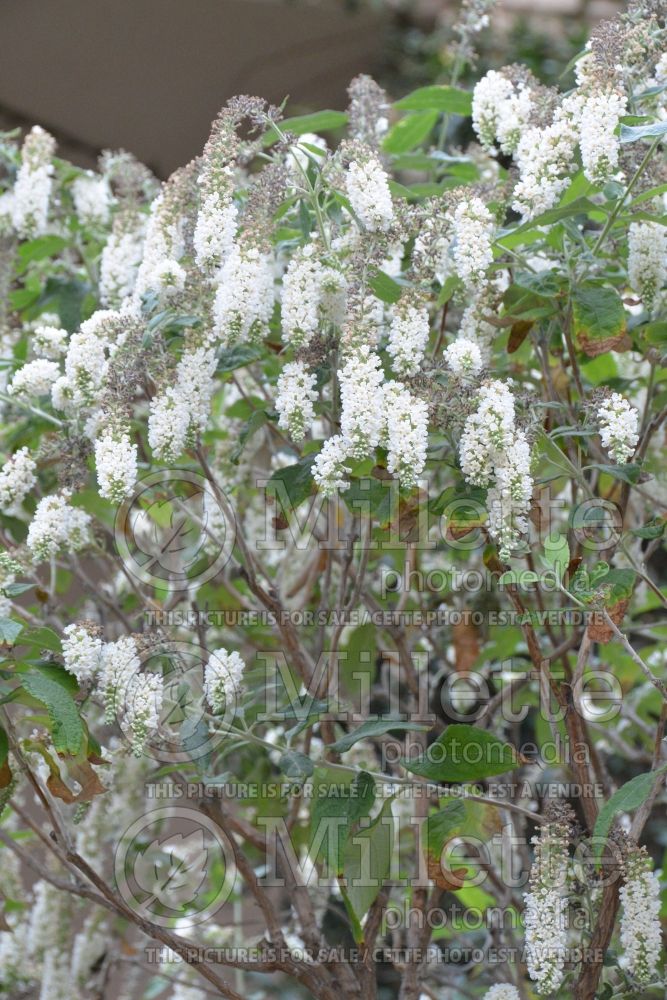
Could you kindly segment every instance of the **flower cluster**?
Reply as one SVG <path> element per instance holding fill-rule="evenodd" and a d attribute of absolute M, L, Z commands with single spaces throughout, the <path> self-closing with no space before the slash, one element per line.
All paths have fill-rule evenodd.
<path fill-rule="evenodd" d="M 619 140 L 615 133 L 618 127 L 620 117 L 626 113 L 627 102 L 625 96 L 614 92 L 608 93 L 593 93 L 585 102 L 582 109 L 580 127 L 580 147 L 585 176 L 593 183 L 602 185 L 611 178 L 618 165 L 619 153 Z"/>
<path fill-rule="evenodd" d="M 234 709 L 243 690 L 243 672 L 246 665 L 239 653 L 235 651 L 230 652 L 222 647 L 212 652 L 205 668 L 205 694 L 214 714 L 219 714 L 229 712 Z"/>
<path fill-rule="evenodd" d="M 641 222 L 631 224 L 629 228 L 628 247 L 628 280 L 632 289 L 641 296 L 647 308 L 651 308 L 667 279 L 667 234 L 664 226 L 656 222 Z"/>
<path fill-rule="evenodd" d="M 365 228 L 371 231 L 387 230 L 392 223 L 394 211 L 387 175 L 375 153 L 368 152 L 350 161 L 345 180 L 347 194 L 353 211 Z"/>
<path fill-rule="evenodd" d="M 148 427 L 148 443 L 157 457 L 167 462 L 175 461 L 207 425 L 211 398 L 215 389 L 213 377 L 217 362 L 214 350 L 202 347 L 183 354 L 177 366 L 175 383 L 151 400 Z"/>
<path fill-rule="evenodd" d="M 639 413 L 620 394 L 614 392 L 602 401 L 597 414 L 597 419 L 601 441 L 603 446 L 609 453 L 614 462 L 621 464 L 625 463 L 633 456 L 639 437 Z"/>
<path fill-rule="evenodd" d="M 539 838 L 534 836 L 535 856 L 530 875 L 530 891 L 524 894 L 526 906 L 525 914 L 526 958 L 530 978 L 536 983 L 538 992 L 548 994 L 556 991 L 563 980 L 566 949 L 566 912 L 567 902 L 565 891 L 568 856 L 568 829 L 566 823 L 552 822 L 542 827 Z"/>
<path fill-rule="evenodd" d="M 481 386 L 477 399 L 477 408 L 466 420 L 459 447 L 461 467 L 464 477 L 471 484 L 490 488 L 487 497 L 489 512 L 489 534 L 498 542 L 501 559 L 507 559 L 521 534 L 527 530 L 527 516 L 533 491 L 533 483 L 530 473 L 530 449 L 524 432 L 516 427 L 514 398 L 508 386 L 501 381 L 493 380 Z"/>
<path fill-rule="evenodd" d="M 139 673 L 141 664 L 135 639 L 131 636 L 121 636 L 117 641 L 105 644 L 102 653 L 102 662 L 100 674 L 100 687 L 104 701 L 106 722 L 110 724 L 117 720 L 125 711 L 127 692 L 133 677 Z"/>
<path fill-rule="evenodd" d="M 0 469 L 0 509 L 5 513 L 14 513 L 36 483 L 35 471 L 38 466 L 26 446 L 16 451 Z"/>
<path fill-rule="evenodd" d="M 62 652 L 65 669 L 74 676 L 80 684 L 90 681 L 96 677 L 102 666 L 103 643 L 98 634 L 98 630 L 94 625 L 75 623 L 65 627 L 62 645 Z"/>
<path fill-rule="evenodd" d="M 279 426 L 287 431 L 295 442 L 300 442 L 311 425 L 314 417 L 313 403 L 317 398 L 315 373 L 310 372 L 301 362 L 292 362 L 285 365 L 279 377 L 277 385 L 276 408 L 279 415 Z"/>
<path fill-rule="evenodd" d="M 477 375 L 483 367 L 482 355 L 478 344 L 464 337 L 460 337 L 448 346 L 443 355 L 448 366 L 457 377 L 469 377 Z"/>
<path fill-rule="evenodd" d="M 486 149 L 492 149 L 496 141 L 502 153 L 509 154 L 515 152 L 519 141 L 530 120 L 533 104 L 530 88 L 522 81 L 515 84 L 504 73 L 491 70 L 475 86 L 473 94 L 472 123 L 481 143 Z"/>
<path fill-rule="evenodd" d="M 392 366 L 397 375 L 404 377 L 417 374 L 428 342 L 430 327 L 428 310 L 404 297 L 394 308 L 389 329 L 389 335 L 387 349 L 392 358 Z"/>
<path fill-rule="evenodd" d="M 253 246 L 242 247 L 235 244 L 227 257 L 218 277 L 218 285 L 214 308 L 214 324 L 215 334 L 223 346 L 227 347 L 241 340 L 259 340 L 264 333 L 273 312 L 275 295 L 274 286 L 274 276 L 269 256 L 257 247 Z"/>
<path fill-rule="evenodd" d="M 486 283 L 486 273 L 493 260 L 491 241 L 493 219 L 489 210 L 480 198 L 474 197 L 468 200 L 464 199 L 456 208 L 454 214 L 454 239 L 452 250 L 456 272 L 466 286 L 477 290 Z"/>
<path fill-rule="evenodd" d="M 387 469 L 397 476 L 403 488 L 411 488 L 416 485 L 425 467 L 428 436 L 428 407 L 424 401 L 416 398 L 399 382 L 388 382 L 383 388 L 383 399 L 386 417 L 386 426 L 384 432 L 384 440 L 387 450 Z"/>
<path fill-rule="evenodd" d="M 55 139 L 40 127 L 35 125 L 25 139 L 22 150 L 22 159 L 12 196 L 12 222 L 17 233 L 21 236 L 31 238 L 42 235 L 46 232 L 54 171 L 52 160 L 55 150 Z"/>
<path fill-rule="evenodd" d="M 160 721 L 160 712 L 164 695 L 162 679 L 159 675 L 152 673 L 137 673 L 132 676 L 125 693 L 125 711 L 123 723 L 129 730 L 132 742 L 132 749 L 135 756 L 141 756 L 150 735 L 157 731 Z"/>
<path fill-rule="evenodd" d="M 133 491 L 137 477 L 137 444 L 131 443 L 128 432 L 116 430 L 112 427 L 106 427 L 95 442 L 95 463 L 100 495 L 113 501 L 121 501 Z"/>
<path fill-rule="evenodd" d="M 507 984 L 498 984 L 493 986 L 485 994 L 483 1000 L 520 1000 L 520 995 L 517 989 L 513 985 Z"/>
<path fill-rule="evenodd" d="M 89 542 L 91 517 L 86 511 L 69 505 L 71 491 L 64 490 L 59 493 L 48 496 L 39 501 L 29 528 L 26 543 L 34 558 L 39 561 L 48 559 L 62 551 L 75 551 L 85 546 Z"/>
<path fill-rule="evenodd" d="M 135 208 L 131 207 L 117 213 L 114 219 L 112 231 L 103 249 L 100 264 L 100 298 L 103 305 L 116 308 L 129 301 L 133 295 L 142 258 L 146 227 L 145 217 L 137 212 Z"/>
<path fill-rule="evenodd" d="M 84 225 L 96 224 L 105 225 L 109 220 L 111 208 L 111 193 L 106 178 L 97 176 L 89 172 L 77 178 L 72 185 L 72 195 L 76 213 L 80 222 Z"/>
<path fill-rule="evenodd" d="M 655 976 L 662 948 L 662 938 L 660 916 L 660 883 L 656 874 L 652 871 L 651 862 L 644 847 L 630 851 L 624 862 L 623 883 L 619 892 L 621 907 L 620 939 L 624 950 L 624 964 L 639 983 L 648 983 Z"/>
<path fill-rule="evenodd" d="M 36 359 L 19 368 L 7 389 L 8 394 L 20 397 L 42 396 L 50 393 L 53 385 L 60 376 L 60 369 L 56 362 L 44 359 Z"/>

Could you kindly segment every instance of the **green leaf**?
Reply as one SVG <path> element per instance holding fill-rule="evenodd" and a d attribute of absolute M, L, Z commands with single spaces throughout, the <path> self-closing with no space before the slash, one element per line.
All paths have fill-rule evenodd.
<path fill-rule="evenodd" d="M 315 768 L 313 763 L 309 757 L 298 751 L 294 750 L 288 750 L 281 757 L 279 763 L 280 770 L 291 780 L 298 782 L 302 782 L 308 777 L 314 773 Z"/>
<path fill-rule="evenodd" d="M 413 149 L 426 139 L 435 125 L 438 118 L 438 111 L 428 111 L 409 113 L 392 127 L 384 140 L 383 145 L 385 152 L 398 154 L 407 152 Z"/>
<path fill-rule="evenodd" d="M 0 643 L 13 646 L 19 634 L 23 631 L 24 625 L 9 618 L 0 618 Z"/>
<path fill-rule="evenodd" d="M 71 697 L 60 684 L 41 673 L 35 672 L 24 676 L 22 680 L 24 690 L 46 706 L 50 718 L 53 743 L 57 752 L 78 755 L 85 747 L 85 732 L 76 705 Z"/>
<path fill-rule="evenodd" d="M 544 542 L 544 559 L 547 564 L 554 572 L 559 582 L 562 580 L 570 561 L 570 553 L 567 538 L 563 535 L 559 535 L 554 539 L 547 537 Z"/>
<path fill-rule="evenodd" d="M 552 225 L 561 220 L 588 213 L 597 207 L 587 197 L 580 197 L 569 203 L 547 211 L 541 215 L 511 230 L 511 236 L 531 232 L 541 227 Z M 498 241 L 503 243 L 503 237 Z"/>
<path fill-rule="evenodd" d="M 641 473 L 641 466 L 634 463 L 630 463 L 623 465 L 609 465 L 598 463 L 591 463 L 585 468 L 595 468 L 608 475 L 614 479 L 618 479 L 631 485 L 636 484 L 639 480 Z"/>
<path fill-rule="evenodd" d="M 630 126 L 622 124 L 620 130 L 620 143 L 626 143 L 633 142 L 643 138 L 655 138 L 667 134 L 667 121 L 658 121 L 646 125 Z"/>
<path fill-rule="evenodd" d="M 38 261 L 53 256 L 58 253 L 67 246 L 67 241 L 60 236 L 52 235 L 45 235 L 24 243 L 20 246 L 18 251 L 20 262 L 19 268 L 18 268 L 20 274 L 26 267 L 31 261 Z"/>
<path fill-rule="evenodd" d="M 607 607 L 612 607 L 620 601 L 629 599 L 633 592 L 637 576 L 634 570 L 626 568 L 620 569 L 612 569 L 604 575 L 599 585 L 606 590 L 605 603 Z"/>
<path fill-rule="evenodd" d="M 459 798 L 451 801 L 439 811 L 428 816 L 426 823 L 426 845 L 429 855 L 435 859 L 439 859 L 444 845 L 452 835 L 459 831 L 466 819 L 466 812 L 465 803 Z"/>
<path fill-rule="evenodd" d="M 356 939 L 360 941 L 360 922 L 376 898 L 390 874 L 394 842 L 394 822 L 391 807 L 392 800 L 387 798 L 377 818 L 367 827 L 352 836 L 346 845 L 343 866 L 343 872 L 345 883 L 341 888 L 346 906 L 355 925 Z"/>
<path fill-rule="evenodd" d="M 17 582 L 18 583 L 6 584 L 0 588 L 7 598 L 13 598 L 22 594 L 32 589 L 37 584 L 27 582 L 23 583 Z"/>
<path fill-rule="evenodd" d="M 222 374 L 231 372 L 260 359 L 262 355 L 261 349 L 253 345 L 245 344 L 238 344 L 234 346 L 221 351 L 218 359 L 217 372 Z"/>
<path fill-rule="evenodd" d="M 532 320 L 542 319 L 552 315 L 556 310 L 557 306 L 556 297 L 561 293 L 561 285 L 557 277 L 548 273 L 543 275 L 522 275 L 520 282 L 516 282 L 509 286 L 505 292 L 503 298 L 504 311 L 508 318 L 508 323 L 517 319 Z"/>
<path fill-rule="evenodd" d="M 317 849 L 317 857 L 325 860 L 328 870 L 338 875 L 342 873 L 345 847 L 350 833 L 355 824 L 363 817 L 369 815 L 375 800 L 375 782 L 371 775 L 366 772 L 360 772 L 351 782 L 329 781 L 330 776 L 335 773 L 318 767 L 314 784 L 315 797 L 311 813 L 311 844 L 317 836 L 325 834 Z"/>
<path fill-rule="evenodd" d="M 650 540 L 661 537 L 664 533 L 667 522 L 658 518 L 653 518 L 641 527 L 630 531 L 630 533 L 636 537 Z"/>
<path fill-rule="evenodd" d="M 411 111 L 434 110 L 468 117 L 472 112 L 472 94 L 455 87 L 447 86 L 432 85 L 418 88 L 403 98 L 394 103 L 394 107 L 401 110 Z"/>
<path fill-rule="evenodd" d="M 638 775 L 620 787 L 603 806 L 598 815 L 593 832 L 593 838 L 602 840 L 606 839 L 614 819 L 619 813 L 632 811 L 642 805 L 650 795 L 657 780 L 667 769 L 667 764 L 655 770 Z M 596 859 L 600 857 L 602 850 L 602 843 L 596 843 L 594 854 Z"/>
<path fill-rule="evenodd" d="M 351 480 L 349 488 L 344 491 L 343 498 L 349 510 L 358 515 L 366 516 L 370 515 L 381 525 L 385 525 L 390 520 L 392 513 L 392 504 L 394 497 L 390 480 L 380 480 L 371 476 Z"/>
<path fill-rule="evenodd" d="M 615 289 L 587 283 L 576 287 L 572 290 L 573 333 L 578 347 L 591 357 L 595 357 L 608 351 L 619 345 L 626 333 L 626 316 L 622 300 Z"/>
<path fill-rule="evenodd" d="M 344 753 L 361 740 L 383 735 L 393 730 L 408 731 L 429 731 L 430 726 L 397 719 L 379 719 L 375 720 L 368 720 L 355 730 L 346 734 L 327 748 L 338 753 Z"/>
<path fill-rule="evenodd" d="M 41 626 L 28 629 L 22 636 L 21 641 L 21 645 L 26 644 L 42 649 L 46 649 L 52 652 L 59 653 L 63 650 L 60 637 L 51 629 L 45 626 Z"/>
<path fill-rule="evenodd" d="M 270 478 L 266 487 L 267 493 L 273 492 L 281 499 L 280 485 L 286 493 L 293 508 L 297 507 L 314 492 L 315 486 L 312 473 L 314 457 L 310 456 L 295 464 L 275 471 Z"/>
<path fill-rule="evenodd" d="M 4 728 L 0 727 L 0 769 L 4 765 L 8 757 L 9 749 L 9 743 L 7 734 Z"/>
<path fill-rule="evenodd" d="M 444 732 L 426 751 L 425 760 L 403 760 L 403 766 L 409 771 L 434 781 L 449 783 L 476 781 L 514 769 L 521 764 L 515 748 L 484 730 L 464 724 L 448 725 Z"/>
<path fill-rule="evenodd" d="M 343 128 L 347 124 L 348 116 L 345 112 L 333 110 L 324 110 L 317 112 L 285 119 L 280 124 L 281 131 L 293 133 L 300 136 L 306 133 L 315 133 Z"/>
<path fill-rule="evenodd" d="M 384 272 L 379 269 L 372 278 L 369 283 L 375 295 L 382 301 L 389 304 L 394 304 L 400 299 L 402 292 L 401 285 Z"/>
<path fill-rule="evenodd" d="M 238 464 L 241 455 L 247 443 L 254 435 L 259 430 L 268 422 L 268 413 L 264 410 L 255 410 L 239 433 L 238 443 L 230 455 L 230 461 L 234 464 Z"/>

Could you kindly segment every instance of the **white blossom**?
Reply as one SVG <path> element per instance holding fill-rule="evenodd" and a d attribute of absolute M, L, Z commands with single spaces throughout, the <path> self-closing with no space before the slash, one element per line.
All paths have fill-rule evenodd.
<path fill-rule="evenodd" d="M 481 386 L 478 395 L 476 411 L 467 417 L 459 445 L 461 468 L 466 480 L 473 485 L 487 486 L 492 482 L 495 463 L 502 460 L 514 437 L 515 410 L 513 397 L 506 384 L 497 379 Z"/>
<path fill-rule="evenodd" d="M 533 481 L 530 473 L 531 461 L 530 448 L 522 430 L 516 430 L 514 439 L 495 466 L 495 485 L 488 491 L 487 498 L 489 525 L 489 534 L 498 543 L 500 559 L 508 560 L 518 535 L 525 534 L 528 530 L 528 519 L 533 489 Z"/>
<path fill-rule="evenodd" d="M 112 314 L 106 311 L 99 311 L 83 324 L 80 330 L 71 335 L 65 359 L 65 376 L 54 383 L 52 393 L 52 401 L 55 408 L 68 412 L 76 408 L 84 408 L 96 402 L 99 391 L 108 369 L 107 349 L 109 345 L 105 336 L 101 335 L 100 324 L 102 320 Z"/>
<path fill-rule="evenodd" d="M 491 70 L 476 85 L 473 92 L 473 104 L 472 113 L 473 127 L 483 147 L 491 150 L 496 142 L 502 151 L 507 154 L 513 153 L 529 121 L 533 106 L 530 89 L 523 83 L 515 85 L 502 73 Z"/>
<path fill-rule="evenodd" d="M 498 125 L 503 104 L 510 100 L 514 92 L 513 84 L 505 75 L 495 70 L 491 70 L 477 82 L 473 90 L 472 111 L 472 124 L 482 146 L 487 149 L 491 149 L 495 143 L 498 131 Z"/>
<path fill-rule="evenodd" d="M 254 246 L 242 248 L 236 245 L 227 258 L 218 276 L 218 287 L 214 307 L 214 322 L 215 332 L 223 346 L 228 346 L 240 340 L 257 340 L 263 336 L 271 318 L 274 304 L 274 277 L 269 257 Z"/>
<path fill-rule="evenodd" d="M 135 640 L 130 636 L 122 636 L 116 641 L 105 645 L 102 652 L 101 689 L 105 707 L 105 721 L 109 724 L 113 723 L 124 711 L 126 704 L 126 696 L 132 677 L 139 672 L 141 665 Z"/>
<path fill-rule="evenodd" d="M 72 185 L 72 195 L 77 216 L 81 224 L 106 224 L 110 218 L 111 200 L 111 192 L 106 178 L 87 173 L 75 179 Z"/>
<path fill-rule="evenodd" d="M 310 244 L 296 252 L 289 264 L 283 277 L 281 306 L 282 336 L 285 342 L 297 347 L 307 344 L 317 331 L 320 323 L 323 294 L 323 286 L 326 270 L 317 258 L 314 246 Z"/>
<path fill-rule="evenodd" d="M 341 431 L 350 448 L 350 453 L 356 458 L 365 458 L 378 446 L 384 423 L 382 387 L 383 375 L 380 359 L 367 345 L 352 353 L 339 373 L 341 405 Z"/>
<path fill-rule="evenodd" d="M 204 688 L 206 697 L 214 714 L 231 711 L 235 707 L 243 691 L 243 672 L 246 665 L 239 653 L 235 651 L 230 652 L 224 648 L 218 648 L 212 652 L 205 668 Z"/>
<path fill-rule="evenodd" d="M 566 869 L 568 857 L 567 840 L 563 826 L 557 822 L 543 827 L 539 837 L 534 837 L 535 858 L 530 875 L 530 891 L 524 895 L 526 905 L 525 921 L 526 961 L 530 978 L 537 984 L 536 988 L 539 993 L 554 993 L 561 984 L 564 974 L 567 940 L 566 930 L 567 910 L 567 899 L 565 895 Z"/>
<path fill-rule="evenodd" d="M 56 362 L 44 359 L 36 359 L 25 364 L 15 374 L 7 389 L 7 393 L 18 397 L 25 396 L 41 396 L 50 393 L 53 384 L 60 377 L 60 368 Z"/>
<path fill-rule="evenodd" d="M 151 400 L 148 427 L 148 442 L 156 456 L 168 462 L 175 461 L 206 427 L 209 417 L 210 403 L 216 384 L 214 380 L 216 357 L 213 349 L 201 347 L 184 353 L 177 367 L 175 384 Z"/>
<path fill-rule="evenodd" d="M 66 489 L 59 493 L 44 497 L 38 504 L 29 528 L 26 543 L 35 558 L 39 560 L 47 559 L 63 550 L 77 551 L 89 542 L 91 516 L 82 509 L 73 507 L 68 502 L 71 494 Z"/>
<path fill-rule="evenodd" d="M 21 162 L 13 192 L 12 207 L 12 222 L 17 233 L 23 238 L 33 238 L 46 232 L 54 169 L 51 161 L 55 151 L 55 139 L 40 127 L 35 125 L 25 139 L 22 147 Z"/>
<path fill-rule="evenodd" d="M 300 442 L 311 425 L 314 418 L 314 402 L 317 398 L 315 373 L 309 371 L 302 362 L 291 362 L 284 366 L 277 382 L 277 394 L 275 404 L 279 417 L 279 426 L 287 431 L 295 442 Z"/>
<path fill-rule="evenodd" d="M 628 281 L 634 292 L 641 296 L 648 308 L 652 306 L 657 294 L 662 288 L 667 278 L 667 234 L 665 227 L 656 222 L 631 223 L 629 230 Z"/>
<path fill-rule="evenodd" d="M 474 376 L 480 372 L 483 366 L 482 354 L 478 345 L 475 341 L 460 337 L 448 346 L 444 352 L 445 362 L 454 374 L 459 377 Z"/>
<path fill-rule="evenodd" d="M 143 298 L 150 293 L 155 294 L 162 305 L 174 295 L 183 290 L 187 274 L 178 261 L 183 251 L 182 238 L 178 222 L 173 222 L 165 218 L 166 211 L 164 195 L 160 194 L 153 201 L 148 219 L 141 263 L 139 267 L 132 295 L 132 307 L 135 313 L 141 312 Z"/>
<path fill-rule="evenodd" d="M 87 627 L 75 623 L 65 627 L 62 645 L 63 662 L 66 670 L 74 676 L 80 684 L 94 678 L 102 667 L 103 644 L 100 638 Z"/>
<path fill-rule="evenodd" d="M 515 160 L 519 169 L 520 179 L 513 192 L 513 209 L 521 214 L 523 221 L 531 220 L 554 206 L 562 194 L 569 185 L 574 167 L 576 146 L 579 140 L 579 124 L 581 113 L 581 100 L 578 94 L 565 99 L 556 112 L 552 123 L 545 127 L 531 127 L 524 132 L 517 146 Z"/>
<path fill-rule="evenodd" d="M 619 891 L 621 905 L 620 938 L 624 952 L 622 962 L 639 983 L 649 983 L 656 974 L 662 948 L 660 882 L 655 872 L 651 870 L 651 862 L 644 849 L 632 851 L 624 863 L 624 882 Z"/>
<path fill-rule="evenodd" d="M 95 441 L 95 464 L 100 496 L 119 503 L 132 492 L 136 483 L 137 475 L 137 444 L 131 443 L 128 432 L 120 432 L 108 426 Z"/>
<path fill-rule="evenodd" d="M 484 995 L 483 1000 L 521 1000 L 519 992 L 513 985 L 507 984 L 498 984 L 491 987 Z"/>
<path fill-rule="evenodd" d="M 457 274 L 467 287 L 479 288 L 487 283 L 486 272 L 493 260 L 491 241 L 493 222 L 491 214 L 480 198 L 474 197 L 459 202 L 454 214 L 454 241 L 451 249 Z"/>
<path fill-rule="evenodd" d="M 428 440 L 428 407 L 424 401 L 416 398 L 399 382 L 388 382 L 383 389 L 383 394 L 386 422 L 387 469 L 397 475 L 402 487 L 410 488 L 416 485 L 424 470 Z"/>
<path fill-rule="evenodd" d="M 350 474 L 350 467 L 346 464 L 350 458 L 350 443 L 341 435 L 335 435 L 324 442 L 321 450 L 315 458 L 313 466 L 313 477 L 324 496 L 333 496 L 337 490 L 346 490 L 350 484 L 346 477 Z"/>
<path fill-rule="evenodd" d="M 69 956 L 61 951 L 59 947 L 46 950 L 44 955 L 39 1000 L 61 1000 L 65 997 L 71 997 L 71 986 Z"/>
<path fill-rule="evenodd" d="M 513 396 L 505 383 L 495 380 L 482 385 L 477 396 L 477 409 L 467 417 L 459 445 L 461 469 L 466 480 L 473 485 L 489 487 L 487 498 L 490 536 L 498 543 L 500 559 L 508 559 L 519 535 L 525 533 L 528 527 L 527 515 L 529 511 L 534 483 L 530 474 L 530 449 L 524 433 L 515 426 L 515 409 Z"/>
<path fill-rule="evenodd" d="M 41 878 L 34 885 L 33 890 L 34 900 L 30 913 L 28 940 L 30 954 L 39 958 L 47 951 L 61 947 L 65 912 L 65 901 L 61 892 L 49 882 Z"/>
<path fill-rule="evenodd" d="M 618 393 L 614 392 L 602 402 L 597 414 L 597 418 L 602 445 L 609 453 L 614 462 L 621 464 L 626 463 L 634 453 L 639 437 L 639 415 L 637 410 L 633 407 Z"/>
<path fill-rule="evenodd" d="M 67 330 L 57 327 L 49 325 L 39 325 L 34 328 L 32 343 L 35 352 L 40 354 L 44 357 L 52 359 L 56 359 L 66 352 L 68 335 Z"/>
<path fill-rule="evenodd" d="M 199 209 L 193 239 L 196 263 L 201 267 L 215 269 L 223 264 L 233 249 L 236 235 L 238 212 L 231 193 L 223 195 L 216 191 L 212 191 L 205 196 Z"/>
<path fill-rule="evenodd" d="M 415 375 L 419 370 L 427 346 L 430 330 L 429 314 L 426 307 L 407 302 L 398 304 L 392 311 L 387 349 L 392 358 L 392 367 L 397 374 L 403 376 Z"/>
<path fill-rule="evenodd" d="M 377 156 L 370 154 L 363 159 L 350 162 L 345 179 L 347 195 L 354 213 L 366 228 L 372 231 L 386 231 L 393 220 L 393 205 L 387 176 Z"/>
<path fill-rule="evenodd" d="M 620 118 L 627 110 L 626 97 L 614 92 L 608 93 L 594 93 L 585 101 L 582 112 L 580 127 L 580 147 L 585 177 L 593 183 L 601 185 L 611 178 L 617 167 L 620 147 L 619 138 L 615 134 Z"/>
<path fill-rule="evenodd" d="M 142 261 L 143 249 L 146 227 L 145 217 L 135 213 L 120 213 L 114 221 L 113 229 L 102 252 L 100 263 L 100 299 L 104 306 L 119 306 L 131 297 L 135 288 L 138 272 Z"/>
<path fill-rule="evenodd" d="M 125 692 L 125 705 L 124 726 L 130 729 L 134 756 L 141 756 L 149 737 L 159 728 L 160 720 L 160 715 L 164 694 L 162 678 L 156 673 L 135 673 L 130 681 Z"/>
<path fill-rule="evenodd" d="M 71 979 L 79 987 L 85 987 L 91 975 L 91 971 L 109 948 L 109 930 L 100 921 L 98 915 L 94 913 L 85 920 L 81 931 L 76 934 L 73 945 L 71 960 Z"/>
<path fill-rule="evenodd" d="M 27 447 L 23 447 L 13 454 L 0 469 L 0 509 L 5 513 L 15 512 L 37 481 L 35 475 L 36 463 Z"/>

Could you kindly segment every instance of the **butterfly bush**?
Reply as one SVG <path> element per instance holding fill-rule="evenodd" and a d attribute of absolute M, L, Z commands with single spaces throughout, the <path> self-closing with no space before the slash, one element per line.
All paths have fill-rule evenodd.
<path fill-rule="evenodd" d="M 366 74 L 350 82 L 347 109 L 297 116 L 250 95 L 226 101 L 199 156 L 161 181 L 126 151 L 106 151 L 94 172 L 63 162 L 46 130 L 0 134 L 0 863 L 0 991 L 9 997 L 233 998 L 452 998 L 593 1000 L 664 995 L 663 926 L 666 678 L 664 553 L 667 303 L 667 30 L 662 0 L 639 0 L 596 29 L 558 88 L 544 85 L 525 65 L 496 66 L 475 77 L 475 39 L 493 21 L 488 0 L 466 0 L 446 59 L 452 79 L 408 94 L 388 93 Z"/>

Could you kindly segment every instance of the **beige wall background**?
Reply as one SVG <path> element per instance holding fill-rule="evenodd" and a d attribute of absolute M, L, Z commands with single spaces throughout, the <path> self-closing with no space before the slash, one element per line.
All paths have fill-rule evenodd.
<path fill-rule="evenodd" d="M 317 107 L 344 107 L 347 82 L 358 72 L 380 73 L 386 62 L 387 39 L 398 22 L 418 25 L 422 31 L 454 17 L 459 3 L 448 0 L 134 0 L 2 0 L 0 7 L 0 129 L 41 123 L 58 138 L 60 155 L 91 167 L 103 148 L 127 148 L 163 177 L 199 153 L 208 134 L 209 124 L 226 99 L 237 93 L 255 93 L 277 103 L 289 95 L 291 112 Z M 559 32 L 570 18 L 595 21 L 616 11 L 614 0 L 498 0 L 493 23 L 501 30 L 519 14 L 533 18 L 544 31 Z"/>

